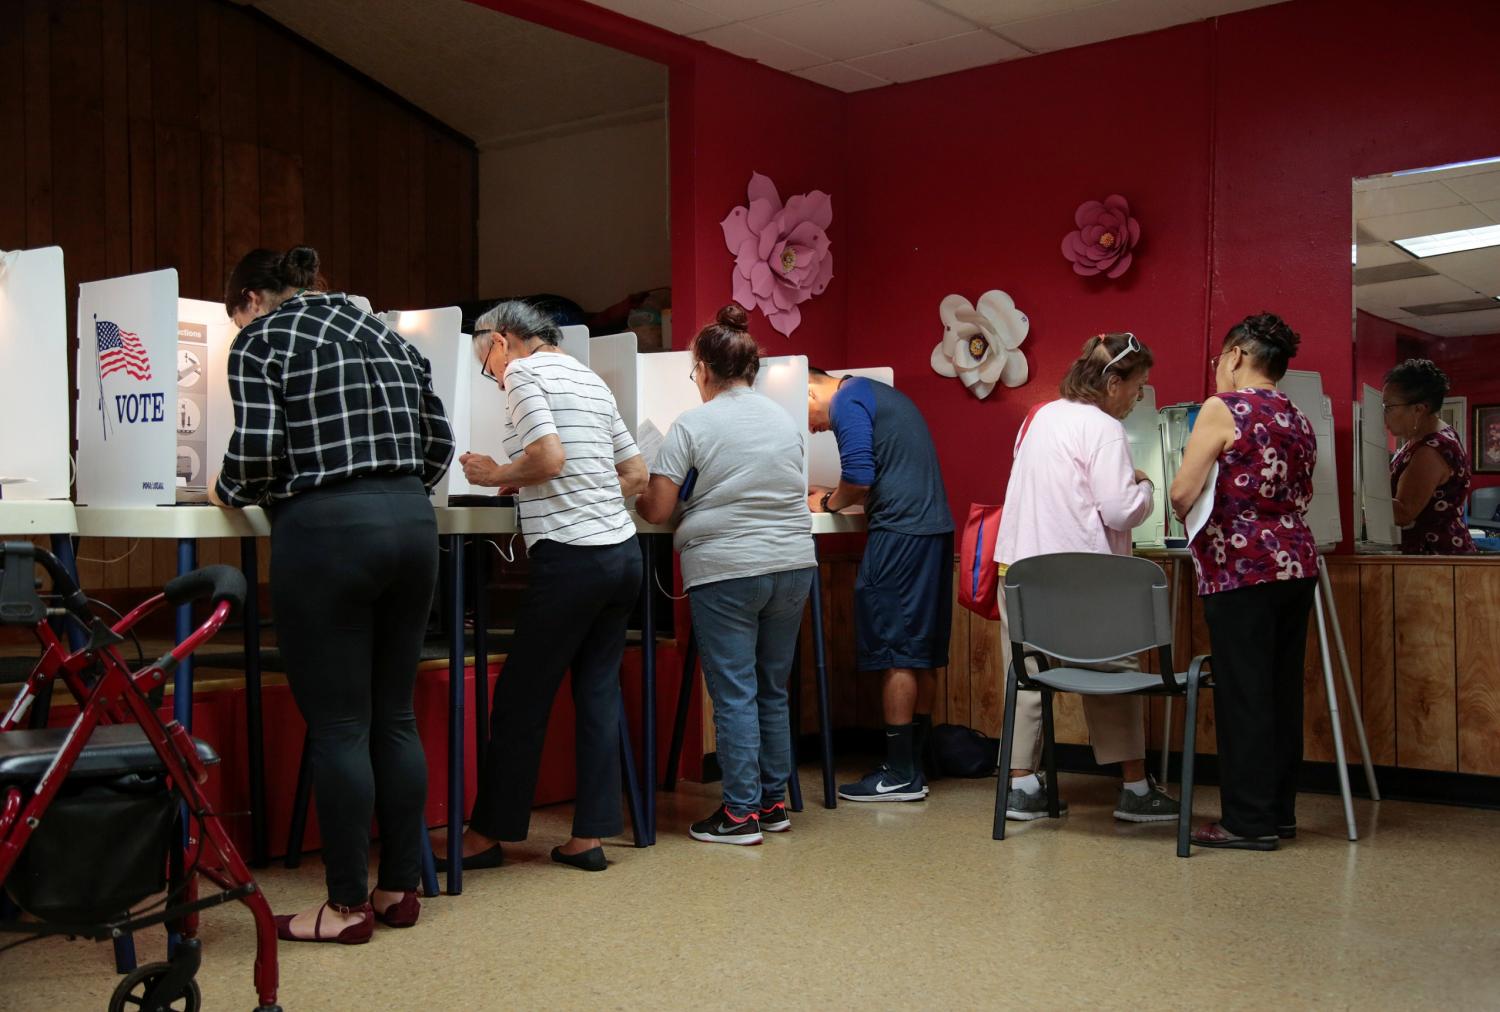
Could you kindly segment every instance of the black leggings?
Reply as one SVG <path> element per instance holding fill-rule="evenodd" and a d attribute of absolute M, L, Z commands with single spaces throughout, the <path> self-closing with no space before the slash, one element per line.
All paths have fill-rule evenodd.
<path fill-rule="evenodd" d="M 316 801 L 329 900 L 339 905 L 361 905 L 368 896 L 368 858 L 372 813 L 378 821 L 382 841 L 377 888 L 398 892 L 417 888 L 428 769 L 413 712 L 414 682 L 437 577 L 438 553 L 435 515 L 419 478 L 359 478 L 300 495 L 273 510 L 271 589 L 279 642 L 294 698 L 309 727 Z"/>
<path fill-rule="evenodd" d="M 620 671 L 628 620 L 641 591 L 642 562 L 638 540 L 634 537 L 613 546 L 570 546 L 543 540 L 529 550 L 530 578 L 515 625 L 515 640 L 495 688 L 490 739 L 485 757 L 485 776 L 470 819 L 474 829 L 493 840 L 517 841 L 526 839 L 550 710 L 565 673 L 571 670 L 576 720 L 577 791 L 572 833 L 581 838 L 614 836 L 623 831 L 619 753 Z"/>
<path fill-rule="evenodd" d="M 1268 583 L 1206 595 L 1202 600 L 1213 653 L 1214 694 L 1221 790 L 1221 826 L 1240 836 L 1271 836 L 1278 826 L 1294 825 L 1297 776 L 1303 756 L 1303 690 L 1308 619 L 1317 585 L 1316 578 Z"/>

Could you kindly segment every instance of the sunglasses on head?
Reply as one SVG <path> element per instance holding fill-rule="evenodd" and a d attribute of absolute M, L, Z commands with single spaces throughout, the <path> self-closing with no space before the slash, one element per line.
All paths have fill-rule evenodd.
<path fill-rule="evenodd" d="M 1126 333 L 1126 346 L 1107 363 L 1102 372 L 1107 372 L 1129 354 L 1134 353 L 1138 353 L 1142 350 L 1140 345 L 1132 333 Z"/>

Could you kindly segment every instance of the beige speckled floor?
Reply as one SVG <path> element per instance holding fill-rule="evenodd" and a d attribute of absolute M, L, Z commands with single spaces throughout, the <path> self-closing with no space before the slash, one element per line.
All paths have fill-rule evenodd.
<path fill-rule="evenodd" d="M 1390 802 L 1359 805 L 1363 841 L 1346 843 L 1336 797 L 1304 796 L 1301 838 L 1275 854 L 1202 851 L 1186 862 L 1173 857 L 1170 826 L 1122 826 L 1110 819 L 1114 786 L 1103 778 L 1075 776 L 1062 780 L 1074 813 L 1062 820 L 1020 826 L 1004 844 L 988 839 L 993 781 L 940 781 L 927 803 L 817 808 L 794 817 L 794 831 L 753 849 L 699 844 L 681 831 L 714 804 L 713 788 L 690 785 L 662 800 L 660 844 L 647 852 L 615 845 L 609 872 L 595 876 L 550 864 L 546 850 L 566 831 L 567 808 L 539 811 L 531 843 L 516 846 L 506 869 L 467 875 L 464 896 L 427 901 L 420 925 L 409 931 L 380 930 L 367 947 L 283 946 L 281 997 L 286 1009 L 795 1008 L 1359 1008 L 1500 1008 L 1500 813 Z M 114 980 L 108 947 L 48 940 L 0 956 L 0 1009 L 103 1009 Z M 219 908 L 204 920 L 205 965 L 199 977 L 209 1010 L 252 1007 L 250 919 L 236 908 Z M 278 910 L 293 910 L 320 895 L 321 867 L 314 859 L 301 870 L 264 872 L 262 883 Z M 142 942 L 142 958 L 161 958 L 155 934 Z M 1203 790 L 1198 811 L 1216 813 L 1216 793 Z M 818 778 L 810 766 L 802 772 L 810 799 Z"/>

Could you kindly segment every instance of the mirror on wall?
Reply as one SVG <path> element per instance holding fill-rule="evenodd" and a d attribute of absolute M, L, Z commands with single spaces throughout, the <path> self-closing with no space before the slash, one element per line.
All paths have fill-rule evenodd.
<path fill-rule="evenodd" d="M 1456 440 L 1472 476 L 1462 522 L 1480 551 L 1500 552 L 1500 156 L 1452 165 L 1413 169 L 1354 180 L 1352 257 L 1355 355 L 1355 531 L 1360 551 L 1396 553 L 1415 549 L 1417 528 L 1431 526 L 1432 511 L 1411 523 L 1410 505 L 1393 500 L 1392 467 L 1414 425 L 1412 409 L 1383 384 L 1392 367 L 1411 359 L 1430 359 L 1447 378 L 1449 389 L 1441 404 L 1439 425 Z M 1429 502 L 1448 509 L 1437 501 L 1453 494 L 1453 485 L 1443 480 Z"/>

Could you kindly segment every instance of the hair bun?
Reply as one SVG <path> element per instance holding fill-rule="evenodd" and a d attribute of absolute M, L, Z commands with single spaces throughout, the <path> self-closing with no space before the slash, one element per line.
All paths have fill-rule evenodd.
<path fill-rule="evenodd" d="M 280 273 L 284 284 L 289 287 L 309 288 L 315 286 L 320 260 L 316 250 L 307 246 L 296 246 L 286 252 L 280 262 Z"/>
<path fill-rule="evenodd" d="M 1268 346 L 1281 352 L 1289 359 L 1295 357 L 1300 347 L 1300 336 L 1283 320 L 1277 315 L 1268 312 L 1264 312 L 1251 319 L 1250 333 L 1257 339 Z"/>
<path fill-rule="evenodd" d="M 722 307 L 716 314 L 716 322 L 722 326 L 734 330 L 748 332 L 749 327 L 748 315 L 744 309 L 736 304 L 731 303 Z"/>

